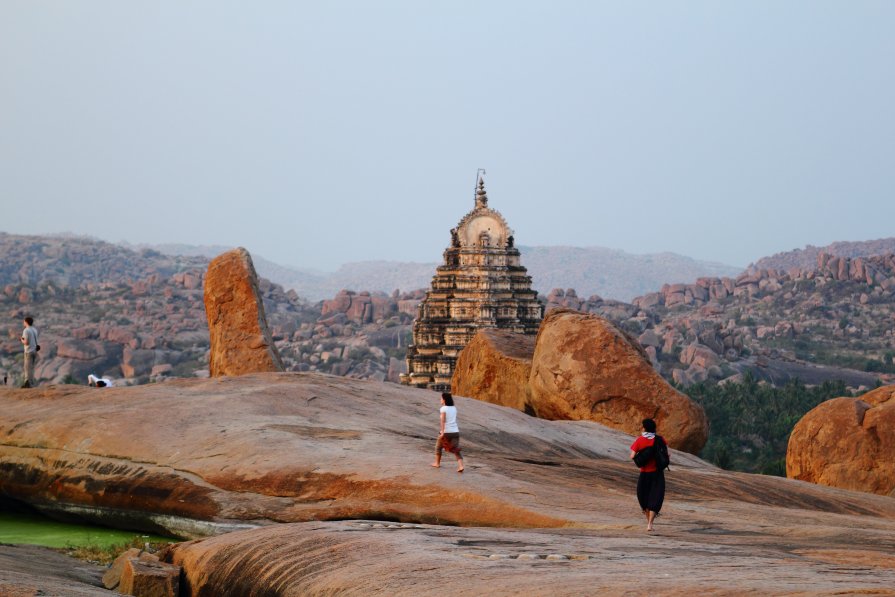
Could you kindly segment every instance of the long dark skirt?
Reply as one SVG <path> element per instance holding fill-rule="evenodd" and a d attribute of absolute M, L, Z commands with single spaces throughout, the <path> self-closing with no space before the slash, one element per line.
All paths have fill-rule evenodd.
<path fill-rule="evenodd" d="M 665 483 L 664 472 L 641 472 L 638 479 L 637 488 L 637 496 L 641 509 L 648 510 L 658 513 L 661 509 L 664 500 L 665 490 Z"/>

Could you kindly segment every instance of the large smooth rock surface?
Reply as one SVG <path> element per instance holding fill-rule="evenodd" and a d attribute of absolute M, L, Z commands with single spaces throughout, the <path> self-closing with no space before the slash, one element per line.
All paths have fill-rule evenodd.
<path fill-rule="evenodd" d="M 874 493 L 895 497 L 895 386 L 884 386 L 857 398 L 842 397 L 824 402 L 807 413 L 795 426 L 789 440 L 786 459 L 787 477 L 830 486 Z"/>
<path fill-rule="evenodd" d="M 447 592 L 460 595 L 659 595 L 666 597 L 765 595 L 890 595 L 895 577 L 895 557 L 891 549 L 893 520 L 874 521 L 870 516 L 831 515 L 793 507 L 771 507 L 754 504 L 674 501 L 652 535 L 643 532 L 635 507 L 613 522 L 560 530 L 464 528 L 369 521 L 351 521 L 291 524 L 239 532 L 174 546 L 163 556 L 184 569 L 184 585 L 191 595 L 273 595 L 288 596 L 349 594 L 435 596 Z M 594 499 L 593 508 L 603 508 L 605 497 Z"/>
<path fill-rule="evenodd" d="M 398 385 L 318 375 L 284 373 L 251 375 L 98 390 L 72 386 L 0 391 L 0 492 L 57 512 L 74 512 L 116 524 L 160 526 L 198 535 L 241 526 L 249 528 L 172 548 L 165 559 L 183 567 L 182 588 L 192 595 L 291 595 L 357 593 L 384 595 L 433 595 L 449 588 L 458 594 L 621 594 L 646 591 L 664 595 L 879 593 L 894 584 L 895 499 L 779 478 L 723 472 L 686 453 L 673 451 L 666 503 L 654 534 L 648 536 L 634 494 L 638 471 L 626 458 L 633 437 L 591 422 L 540 420 L 515 410 L 463 397 L 457 398 L 467 471 L 459 476 L 452 467 L 430 468 L 437 423 L 438 393 Z M 632 590 L 632 575 L 649 567 L 651 574 L 639 576 Z"/>
<path fill-rule="evenodd" d="M 463 447 L 476 474 L 458 475 L 448 469 L 430 468 L 438 426 L 439 394 L 398 385 L 313 374 L 284 373 L 192 380 L 177 380 L 151 385 L 97 389 L 80 386 L 43 387 L 30 390 L 0 390 L 0 492 L 49 511 L 68 512 L 122 526 L 174 532 L 184 536 L 199 536 L 248 524 L 383 516 L 407 521 L 506 526 L 561 526 L 587 514 L 544 506 L 526 475 L 518 471 L 519 461 L 551 462 L 565 457 L 625 461 L 631 437 L 590 423 L 557 423 L 535 419 L 513 410 L 458 396 Z M 690 467 L 711 468 L 699 459 L 681 456 Z"/>
<path fill-rule="evenodd" d="M 104 589 L 101 580 L 104 571 L 103 567 L 78 560 L 48 548 L 25 545 L 0 545 L 0 597 L 31 597 L 48 596 L 71 597 L 108 597 L 115 594 Z"/>
<path fill-rule="evenodd" d="M 209 264 L 205 279 L 204 298 L 210 338 L 209 370 L 212 377 L 260 372 L 283 371 L 283 365 L 269 329 L 259 288 L 257 275 L 248 251 L 241 247 L 222 254 L 212 260 Z"/>
<path fill-rule="evenodd" d="M 530 379 L 531 402 L 537 417 L 555 420 L 590 420 L 632 434 L 639 434 L 642 419 L 650 417 L 657 421 L 659 432 L 672 447 L 697 454 L 705 444 L 708 434 L 708 423 L 703 408 L 668 384 L 653 368 L 648 357 L 639 344 L 609 321 L 599 316 L 560 308 L 549 311 L 543 321 L 537 337 Z"/>
<path fill-rule="evenodd" d="M 535 336 L 520 334 L 498 329 L 484 329 L 479 331 L 461 352 L 455 366 L 452 381 L 452 392 L 458 395 L 472 397 L 483 401 L 510 407 L 534 415 L 528 381 L 531 370 L 531 360 L 535 346 Z"/>

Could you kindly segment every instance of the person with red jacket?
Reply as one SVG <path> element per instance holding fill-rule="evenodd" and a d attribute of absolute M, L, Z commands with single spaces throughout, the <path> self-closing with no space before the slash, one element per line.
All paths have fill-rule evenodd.
<path fill-rule="evenodd" d="M 637 486 L 637 496 L 639 504 L 647 520 L 647 531 L 653 531 L 653 521 L 660 511 L 664 500 L 665 488 L 664 470 L 658 470 L 654 457 L 641 466 Z M 637 452 L 654 445 L 656 441 L 665 442 L 662 438 L 656 434 L 657 427 L 654 419 L 648 418 L 642 421 L 643 432 L 631 445 L 630 458 L 633 460 Z"/>

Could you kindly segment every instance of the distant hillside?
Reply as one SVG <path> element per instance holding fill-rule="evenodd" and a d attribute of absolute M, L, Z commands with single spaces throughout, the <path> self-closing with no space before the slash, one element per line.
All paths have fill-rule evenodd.
<path fill-rule="evenodd" d="M 669 252 L 639 255 L 601 247 L 583 248 L 556 246 L 525 247 L 521 246 L 522 261 L 532 277 L 534 287 L 545 295 L 555 288 L 574 288 L 580 296 L 598 295 L 604 298 L 625 301 L 659 288 L 664 284 L 687 282 L 700 277 L 734 276 L 742 272 L 741 268 L 718 263 L 701 261 Z"/>
<path fill-rule="evenodd" d="M 854 242 L 838 241 L 824 247 L 809 245 L 804 248 L 775 254 L 769 257 L 765 257 L 750 265 L 747 269 L 751 272 L 762 270 L 779 270 L 786 271 L 794 268 L 801 269 L 810 269 L 816 267 L 818 256 L 822 253 L 849 258 L 885 255 L 895 253 L 895 237 L 875 240 Z"/>
<path fill-rule="evenodd" d="M 0 232 L 0 285 L 19 284 L 31 287 L 52 283 L 59 288 L 72 288 L 87 283 L 95 283 L 111 281 L 130 281 L 158 274 L 166 277 L 191 268 L 205 268 L 209 260 L 183 254 L 163 255 L 159 252 L 149 248 L 133 250 L 114 244 L 87 237 L 66 235 L 52 236 L 38 236 L 14 235 Z"/>
<path fill-rule="evenodd" d="M 668 284 L 629 303 L 581 298 L 575 293 L 556 291 L 547 296 L 548 307 L 561 306 L 603 315 L 637 336 L 658 371 L 683 386 L 705 381 L 735 380 L 746 374 L 778 386 L 794 380 L 810 384 L 838 381 L 855 388 L 895 382 L 895 353 L 891 323 L 895 314 L 895 254 L 850 258 L 821 253 L 813 267 L 783 271 L 766 269 L 743 273 L 735 278 L 702 277 L 690 284 Z"/>
<path fill-rule="evenodd" d="M 736 276 L 743 268 L 702 261 L 671 253 L 638 255 L 601 247 L 586 248 L 554 246 L 520 247 L 522 262 L 532 277 L 533 287 L 544 296 L 555 288 L 574 288 L 583 296 L 598 295 L 605 298 L 628 301 L 668 283 L 686 282 L 705 276 Z M 259 274 L 289 289 L 293 289 L 302 297 L 313 302 L 330 298 L 343 289 L 391 293 L 395 290 L 409 291 L 428 287 L 438 263 L 371 261 L 346 263 L 333 273 L 301 269 L 276 264 L 261 257 L 252 255 Z M 216 256 L 230 247 L 193 247 L 185 245 L 151 245 L 152 249 L 168 254 Z"/>
<path fill-rule="evenodd" d="M 632 262 L 626 273 L 667 271 L 671 280 L 672 264 L 696 263 L 678 256 L 633 256 L 607 249 L 524 248 L 534 274 L 544 268 L 541 288 L 554 286 L 560 289 L 546 294 L 547 304 L 602 314 L 638 337 L 659 372 L 680 384 L 731 379 L 747 373 L 778 386 L 794 379 L 813 384 L 839 380 L 854 388 L 895 381 L 895 339 L 891 326 L 895 311 L 895 254 L 855 259 L 821 254 L 811 267 L 785 271 L 765 269 L 732 277 L 703 275 L 688 283 L 657 284 L 651 291 L 627 302 L 596 296 L 591 287 L 580 293 L 568 290 L 581 279 L 608 284 L 616 282 L 611 275 L 598 273 Z M 207 368 L 208 335 L 202 289 L 209 254 L 219 254 L 223 247 L 207 247 L 190 255 L 167 255 L 151 247 L 136 250 L 84 237 L 41 237 L 0 234 L 0 310 L 7 314 L 6 323 L 0 322 L 0 371 L 18 375 L 21 369 L 20 321 L 27 313 L 36 316 L 43 346 L 37 374 L 43 382 L 83 381 L 88 372 L 107 373 L 134 383 L 200 374 Z M 412 321 L 424 292 L 367 292 L 373 274 L 385 288 L 400 288 L 399 276 L 415 267 L 427 286 L 434 264 L 352 263 L 323 279 L 340 287 L 357 287 L 359 292 L 335 292 L 325 301 L 310 303 L 298 293 L 263 278 L 270 269 L 291 271 L 253 256 L 261 277 L 261 290 L 273 335 L 289 371 L 318 371 L 351 377 L 396 380 L 402 371 Z"/>
<path fill-rule="evenodd" d="M 295 268 L 278 264 L 268 260 L 261 256 L 252 252 L 251 247 L 245 247 L 252 255 L 253 262 L 259 275 L 281 285 L 287 289 L 294 289 L 303 298 L 314 302 L 334 296 L 342 287 L 336 287 L 328 281 L 332 274 L 317 270 Z M 149 244 L 133 245 L 134 249 L 151 249 L 167 255 L 176 255 L 204 257 L 207 261 L 235 247 L 216 245 L 169 244 Z"/>
<path fill-rule="evenodd" d="M 206 253 L 219 254 L 224 248 L 187 249 L 190 255 L 167 255 L 153 248 L 134 249 L 85 237 L 12 235 L 0 233 L 0 309 L 8 316 L 0 324 L 0 380 L 6 377 L 9 384 L 21 383 L 22 349 L 18 340 L 26 314 L 35 317 L 42 348 L 35 371 L 40 383 L 84 383 L 89 373 L 109 375 L 122 385 L 207 374 L 208 331 L 204 305 L 203 282 L 209 259 Z M 272 334 L 288 371 L 320 371 L 344 376 L 396 381 L 402 370 L 404 352 L 421 293 L 391 295 L 342 293 L 331 302 L 312 305 L 263 277 L 258 282 Z"/>

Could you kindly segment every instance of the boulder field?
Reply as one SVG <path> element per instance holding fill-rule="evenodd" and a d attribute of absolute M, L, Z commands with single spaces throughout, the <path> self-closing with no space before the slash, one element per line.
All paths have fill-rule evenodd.
<path fill-rule="evenodd" d="M 261 373 L 248 375 L 99 389 L 72 385 L 0 392 L 0 492 L 50 513 L 79 516 L 107 524 L 170 532 L 197 539 L 170 547 L 161 559 L 182 567 L 182 595 L 290 595 L 350 593 L 436 595 L 448 590 L 461 594 L 621 594 L 646 591 L 665 595 L 882 593 L 895 584 L 895 499 L 779 478 L 724 472 L 689 454 L 673 450 L 667 497 L 655 534 L 648 534 L 633 493 L 638 471 L 627 458 L 632 436 L 589 421 L 548 421 L 483 401 L 457 397 L 466 472 L 430 467 L 437 426 L 438 393 L 398 385 L 313 374 Z"/>
<path fill-rule="evenodd" d="M 845 397 L 828 400 L 808 412 L 796 425 L 791 433 L 787 449 L 786 466 L 788 477 L 825 485 L 895 497 L 895 386 L 884 386 L 856 398 Z"/>
<path fill-rule="evenodd" d="M 671 447 L 692 453 L 699 453 L 708 438 L 708 422 L 702 408 L 666 382 L 654 369 L 648 357 L 638 342 L 605 318 L 564 308 L 548 311 L 535 338 L 498 330 L 480 330 L 459 356 L 452 381 L 452 390 L 456 393 L 515 408 L 537 417 L 552 420 L 589 420 L 632 434 L 639 433 L 641 420 L 650 416 L 657 421 L 659 431 Z"/>

